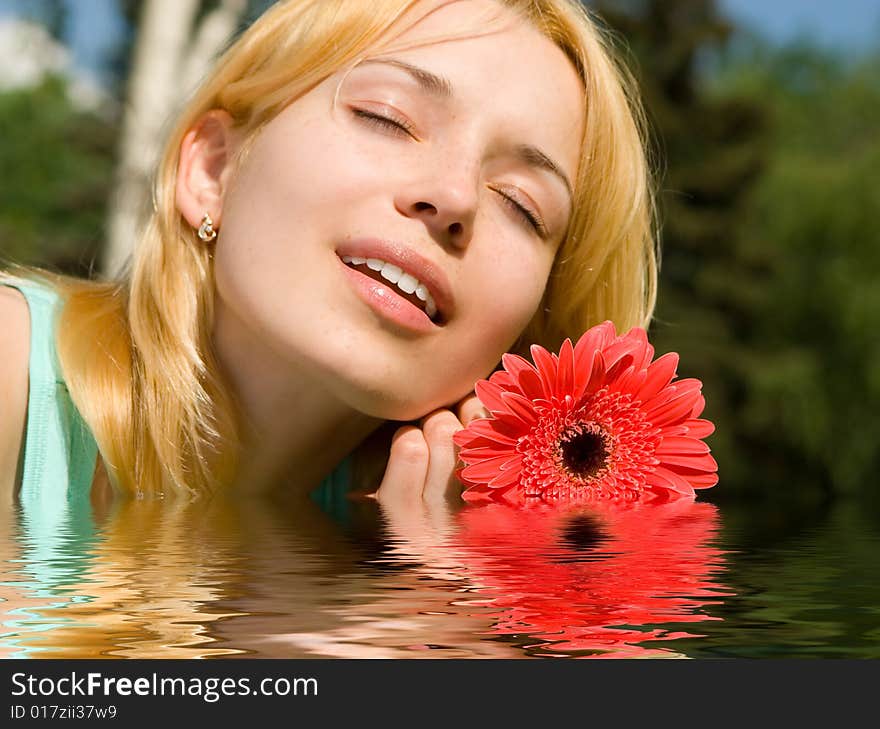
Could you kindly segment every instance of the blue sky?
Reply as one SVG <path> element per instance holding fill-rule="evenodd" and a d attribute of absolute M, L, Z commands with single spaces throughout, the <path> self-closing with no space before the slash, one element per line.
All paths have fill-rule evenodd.
<path fill-rule="evenodd" d="M 851 51 L 880 46 L 880 0 L 718 0 L 719 6 L 726 15 L 742 24 L 752 28 L 772 41 L 784 42 L 800 36 L 807 36 L 825 45 Z M 117 0 L 65 0 L 70 11 L 69 42 L 72 46 L 78 64 L 89 69 L 99 69 L 103 58 L 119 36 L 121 23 L 115 11 Z M 40 4 L 31 0 L 0 0 L 0 16 L 20 13 L 28 8 Z"/>
<path fill-rule="evenodd" d="M 730 17 L 753 28 L 773 41 L 782 42 L 804 35 L 813 38 L 822 44 L 847 49 L 856 50 L 880 46 L 880 0 L 718 0 L 718 5 Z"/>

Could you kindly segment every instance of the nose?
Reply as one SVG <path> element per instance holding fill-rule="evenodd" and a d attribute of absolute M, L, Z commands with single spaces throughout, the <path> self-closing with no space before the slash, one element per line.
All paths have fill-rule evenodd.
<path fill-rule="evenodd" d="M 462 170 L 454 174 L 433 174 L 403 188 L 396 197 L 395 204 L 399 212 L 409 217 L 422 220 L 432 236 L 441 244 L 464 250 L 467 246 L 472 236 L 478 201 L 478 192 L 476 176 L 467 174 Z"/>

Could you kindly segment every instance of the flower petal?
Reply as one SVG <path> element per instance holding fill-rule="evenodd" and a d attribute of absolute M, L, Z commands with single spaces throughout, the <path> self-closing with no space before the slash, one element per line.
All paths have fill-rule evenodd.
<path fill-rule="evenodd" d="M 519 480 L 522 472 L 521 463 L 515 467 L 511 466 L 502 470 L 487 484 L 489 488 L 495 489 L 507 487 L 516 484 Z"/>
<path fill-rule="evenodd" d="M 544 392 L 544 397 L 548 400 L 552 398 L 555 391 L 556 375 L 556 364 L 552 355 L 545 349 L 538 345 L 531 345 L 530 351 L 537 370 L 541 378 Z"/>
<path fill-rule="evenodd" d="M 672 387 L 674 387 L 677 394 L 688 392 L 693 392 L 701 390 L 702 386 L 701 380 L 694 378 L 683 378 L 672 383 Z"/>
<path fill-rule="evenodd" d="M 537 419 L 534 407 L 531 401 L 512 391 L 501 392 L 501 397 L 507 411 L 498 412 L 499 418 L 503 418 L 508 413 L 529 426 L 534 425 Z"/>
<path fill-rule="evenodd" d="M 717 471 L 717 463 L 711 455 L 707 453 L 705 454 L 690 455 L 670 454 L 659 456 L 663 465 L 670 468 L 670 470 L 677 470 L 677 466 L 704 471 Z"/>
<path fill-rule="evenodd" d="M 653 358 L 654 348 L 649 344 L 646 331 L 640 327 L 634 327 L 625 335 L 637 345 L 633 347 L 634 365 L 638 371 L 647 368 Z"/>
<path fill-rule="evenodd" d="M 679 466 L 676 466 L 669 469 L 688 481 L 694 488 L 708 488 L 715 485 L 718 481 L 718 475 L 717 470 L 705 471 L 707 470 L 696 470 Z"/>
<path fill-rule="evenodd" d="M 679 355 L 673 351 L 662 356 L 653 362 L 648 368 L 648 374 L 644 384 L 636 396 L 643 402 L 647 402 L 661 392 L 671 381 L 675 374 L 679 361 Z"/>
<path fill-rule="evenodd" d="M 688 430 L 684 423 L 678 423 L 676 424 L 667 424 L 658 429 L 663 437 L 681 437 L 688 436 L 689 434 Z"/>
<path fill-rule="evenodd" d="M 603 355 L 605 359 L 608 370 L 612 370 L 616 366 L 620 364 L 622 369 L 628 367 L 636 358 L 633 351 L 638 347 L 638 343 L 622 337 L 610 345 L 603 350 Z M 626 360 L 626 365 L 622 363 Z"/>
<path fill-rule="evenodd" d="M 582 381 L 580 377 L 578 384 L 573 393 L 575 403 L 575 407 L 580 407 L 588 397 L 605 384 L 605 359 L 600 352 L 594 352 L 590 369 L 586 370 L 588 376 Z"/>
<path fill-rule="evenodd" d="M 710 452 L 709 446 L 701 440 L 691 437 L 687 437 L 665 436 L 662 441 L 656 449 L 655 455 L 659 456 L 669 454 L 704 454 Z"/>
<path fill-rule="evenodd" d="M 710 421 L 703 419 L 690 419 L 683 424 L 687 427 L 688 435 L 697 438 L 704 438 L 712 434 L 715 430 L 714 424 Z"/>
<path fill-rule="evenodd" d="M 489 381 L 495 385 L 505 389 L 515 385 L 515 382 L 513 376 L 505 370 L 498 370 L 490 374 Z"/>
<path fill-rule="evenodd" d="M 554 394 L 561 399 L 566 395 L 571 394 L 574 384 L 574 361 L 573 346 L 571 340 L 567 338 L 563 343 L 560 349 L 558 357 L 558 367 L 556 387 Z"/>
<path fill-rule="evenodd" d="M 484 380 L 480 380 L 475 383 L 475 393 L 482 404 L 492 413 L 502 411 L 507 409 L 501 395 L 505 390 L 499 385 L 493 382 Z"/>
<path fill-rule="evenodd" d="M 596 352 L 594 356 L 592 367 L 589 378 L 581 392 L 575 392 L 575 408 L 579 408 L 596 392 L 606 383 L 606 371 L 604 358 L 601 352 Z"/>
<path fill-rule="evenodd" d="M 502 362 L 504 366 L 518 384 L 520 390 L 524 396 L 530 399 L 535 399 L 543 396 L 543 388 L 540 376 L 535 368 L 524 358 L 516 354 L 505 353 L 502 357 Z"/>
<path fill-rule="evenodd" d="M 648 482 L 662 487 L 683 495 L 690 496 L 694 496 L 694 490 L 690 483 L 682 476 L 660 466 L 656 466 L 648 476 Z"/>
<path fill-rule="evenodd" d="M 627 385 L 631 379 L 635 374 L 635 367 L 631 364 L 625 371 L 621 372 L 612 380 L 608 382 L 609 391 L 614 392 L 631 392 Z"/>
<path fill-rule="evenodd" d="M 577 369 L 588 367 L 594 353 L 602 350 L 612 342 L 616 334 L 614 325 L 611 321 L 607 320 L 602 323 L 590 329 L 581 336 L 574 348 L 575 364 Z"/>
<path fill-rule="evenodd" d="M 469 447 L 474 443 L 484 441 L 482 437 L 466 428 L 465 429 L 457 431 L 452 436 L 453 443 L 461 449 Z"/>
<path fill-rule="evenodd" d="M 692 485 L 694 489 L 700 489 L 709 488 L 717 484 L 719 479 L 717 472 L 713 472 L 713 473 L 686 475 L 685 478 Z"/>
<path fill-rule="evenodd" d="M 515 444 L 518 438 L 525 434 L 521 424 L 515 424 L 495 418 L 490 419 L 479 419 L 471 422 L 465 430 L 471 430 L 488 439 L 502 443 Z"/>
<path fill-rule="evenodd" d="M 493 458 L 504 456 L 509 457 L 513 455 L 512 449 L 497 445 L 495 446 L 488 446 L 464 448 L 459 452 L 459 458 L 468 464 L 471 464 Z"/>
<path fill-rule="evenodd" d="M 495 488 L 490 492 L 494 502 L 498 502 L 515 506 L 519 506 L 523 504 L 524 500 L 522 493 L 515 488 L 515 484 L 510 484 L 505 487 Z"/>
<path fill-rule="evenodd" d="M 580 391 L 581 379 L 588 379 L 594 362 L 596 353 L 600 352 L 614 340 L 615 335 L 614 324 L 608 320 L 583 333 L 574 348 L 575 392 Z M 582 378 L 577 378 L 580 373 Z"/>
<path fill-rule="evenodd" d="M 503 456 L 487 459 L 479 463 L 470 464 L 462 470 L 461 476 L 469 481 L 488 484 L 501 473 L 501 466 L 521 457 L 519 454 L 513 457 L 509 454 Z"/>
<path fill-rule="evenodd" d="M 472 503 L 484 503 L 492 501 L 492 497 L 491 492 L 484 490 L 479 490 L 475 488 L 469 488 L 461 493 L 462 499 Z"/>
<path fill-rule="evenodd" d="M 636 369 L 636 365 L 633 365 L 619 377 L 617 381 L 610 389 L 615 390 L 620 392 L 631 393 L 637 392 L 641 387 L 647 376 L 647 369 Z"/>
<path fill-rule="evenodd" d="M 692 410 L 696 398 L 694 392 L 686 392 L 682 394 L 677 394 L 668 402 L 648 410 L 645 413 L 647 420 L 651 422 L 653 426 L 661 426 L 667 423 L 676 423 L 684 418 L 688 417 Z"/>
<path fill-rule="evenodd" d="M 628 370 L 632 368 L 632 358 L 631 354 L 627 354 L 622 357 L 612 366 L 606 366 L 607 371 L 605 376 L 606 382 L 614 382 L 620 379 Z"/>
<path fill-rule="evenodd" d="M 519 355 L 511 353 L 504 353 L 502 356 L 502 363 L 504 368 L 515 378 L 517 377 L 520 370 L 523 369 L 533 369 L 533 366 L 526 359 Z"/>

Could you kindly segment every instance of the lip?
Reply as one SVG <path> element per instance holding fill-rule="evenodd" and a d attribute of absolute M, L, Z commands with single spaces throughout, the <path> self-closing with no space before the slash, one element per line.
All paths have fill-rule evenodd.
<path fill-rule="evenodd" d="M 440 316 L 441 324 L 435 324 L 420 310 L 415 307 L 433 327 L 442 326 L 450 321 L 454 314 L 455 302 L 448 279 L 441 268 L 414 250 L 394 241 L 376 238 L 360 238 L 346 241 L 339 246 L 336 252 L 340 259 L 343 255 L 370 258 L 376 258 L 396 265 L 417 278 L 428 290 L 434 300 Z M 347 269 L 372 282 L 378 283 L 344 263 Z M 392 289 L 396 289 L 392 283 L 388 282 Z"/>
<path fill-rule="evenodd" d="M 432 321 L 424 311 L 397 293 L 396 286 L 388 282 L 384 284 L 339 260 L 339 265 L 344 268 L 344 275 L 360 298 L 384 320 L 389 321 L 408 332 L 418 334 L 427 334 L 438 330 L 439 326 Z"/>

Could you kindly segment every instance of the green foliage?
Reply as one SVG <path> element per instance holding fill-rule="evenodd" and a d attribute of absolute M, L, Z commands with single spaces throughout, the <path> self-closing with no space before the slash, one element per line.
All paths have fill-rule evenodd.
<path fill-rule="evenodd" d="M 873 218 L 880 208 L 880 120 L 880 78 L 878 57 L 847 65 L 825 51 L 799 45 L 771 53 L 759 49 L 750 60 L 740 60 L 719 78 L 714 93 L 746 90 L 763 100 L 772 118 L 772 157 L 739 230 L 740 246 L 751 256 L 762 259 L 770 274 L 755 287 L 754 324 L 745 337 L 752 354 L 743 364 L 744 396 L 740 427 L 748 430 L 751 439 L 796 456 L 789 468 L 815 472 L 835 493 L 871 490 L 880 458 L 876 435 L 880 430 L 880 278 L 880 234 Z"/>
<path fill-rule="evenodd" d="M 774 48 L 755 42 L 744 46 L 710 0 L 605 0 L 593 3 L 612 28 L 620 32 L 635 55 L 640 84 L 668 165 L 660 193 L 664 224 L 660 294 L 651 336 L 659 352 L 677 350 L 682 356 L 679 375 L 702 378 L 707 401 L 705 415 L 718 425 L 709 441 L 720 467 L 721 484 L 712 496 L 746 495 L 814 500 L 824 494 L 869 492 L 880 460 L 876 434 L 880 431 L 880 336 L 880 235 L 870 219 L 880 208 L 880 77 L 878 57 L 854 64 L 808 45 Z"/>
<path fill-rule="evenodd" d="M 107 202 L 112 182 L 116 130 L 110 122 L 78 110 L 69 102 L 64 80 L 50 79 L 37 87 L 0 94 L 0 212 L 0 258 L 18 263 L 43 265 L 67 272 L 86 273 L 102 242 Z"/>
<path fill-rule="evenodd" d="M 742 362 L 752 354 L 743 340 L 753 328 L 756 295 L 752 283 L 766 276 L 764 264 L 743 252 L 736 231 L 748 215 L 749 193 L 767 161 L 766 116 L 761 98 L 747 93 L 705 94 L 702 69 L 707 51 L 722 52 L 731 37 L 732 27 L 721 18 L 712 0 L 604 0 L 594 5 L 606 22 L 623 37 L 635 56 L 634 68 L 665 164 L 659 199 L 663 224 L 661 276 L 657 310 L 650 334 L 658 352 L 677 351 L 681 356 L 680 375 L 702 379 L 707 403 L 705 416 L 716 422 L 717 432 L 708 440 L 718 460 L 722 482 L 718 491 L 747 488 L 754 480 L 754 453 L 742 436 L 748 434 L 739 417 L 743 389 Z M 745 287 L 732 283 L 750 281 Z"/>

